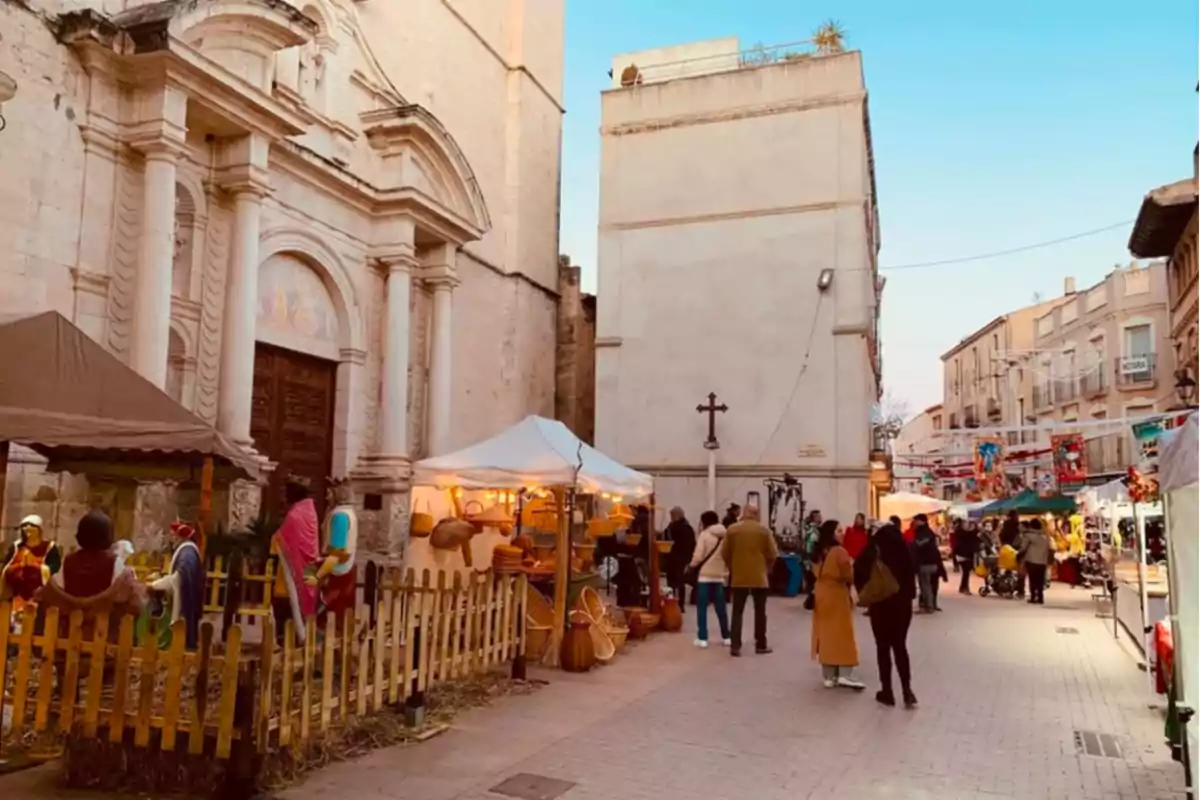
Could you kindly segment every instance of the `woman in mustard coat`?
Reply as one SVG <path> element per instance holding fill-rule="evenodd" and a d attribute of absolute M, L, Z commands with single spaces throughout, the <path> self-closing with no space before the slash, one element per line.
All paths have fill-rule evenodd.
<path fill-rule="evenodd" d="M 836 520 L 827 520 L 820 527 L 813 570 L 816 577 L 814 594 L 815 602 L 812 631 L 812 658 L 821 662 L 825 688 L 843 687 L 861 691 L 866 686 L 855 678 L 854 671 L 859 661 L 854 629 L 854 608 L 850 588 L 853 584 L 852 560 L 841 543 L 843 529 Z"/>

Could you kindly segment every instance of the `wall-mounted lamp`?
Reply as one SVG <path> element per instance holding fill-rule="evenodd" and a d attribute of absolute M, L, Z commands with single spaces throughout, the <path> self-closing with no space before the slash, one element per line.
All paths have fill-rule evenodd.
<path fill-rule="evenodd" d="M 830 268 L 825 268 L 820 271 L 817 283 L 817 287 L 820 292 L 824 292 L 828 290 L 832 283 L 834 275 L 834 271 Z"/>

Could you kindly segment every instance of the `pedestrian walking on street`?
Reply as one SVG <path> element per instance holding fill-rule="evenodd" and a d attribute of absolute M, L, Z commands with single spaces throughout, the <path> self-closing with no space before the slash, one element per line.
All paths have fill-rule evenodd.
<path fill-rule="evenodd" d="M 853 607 L 850 588 L 853 584 L 853 561 L 843 545 L 843 530 L 838 520 L 827 520 L 821 525 L 814 555 L 814 570 L 816 574 L 815 603 L 811 637 L 812 658 L 821 664 L 825 688 L 843 687 L 861 691 L 866 686 L 854 677 L 854 668 L 858 666 L 859 658 L 853 626 Z"/>
<path fill-rule="evenodd" d="M 1020 521 L 1016 511 L 1010 511 L 1006 516 L 999 533 L 999 541 L 1001 546 L 1008 545 L 1016 548 L 1021 531 Z"/>
<path fill-rule="evenodd" d="M 953 545 L 953 557 L 961 572 L 959 594 L 971 595 L 970 576 L 975 565 L 976 556 L 979 550 L 979 533 L 973 522 L 965 524 L 960 520 L 956 520 Z"/>
<path fill-rule="evenodd" d="M 940 577 L 939 572 L 944 572 L 936 535 L 929 526 L 927 516 L 919 513 L 913 520 L 914 533 L 912 547 L 914 560 L 917 565 L 920 590 L 919 605 L 921 613 L 931 613 L 937 610 L 936 583 Z"/>
<path fill-rule="evenodd" d="M 721 550 L 722 558 L 729 568 L 733 599 L 733 615 L 731 627 L 731 656 L 741 656 L 743 618 L 747 600 L 752 598 L 754 606 L 754 631 L 756 654 L 768 654 L 772 652 L 767 643 L 767 618 L 766 609 L 770 572 L 778 555 L 774 534 L 759 522 L 759 508 L 749 506 L 743 510 L 741 519 L 728 528 Z"/>
<path fill-rule="evenodd" d="M 900 681 L 903 700 L 907 708 L 914 708 L 918 702 L 911 685 L 911 670 L 906 641 L 913 614 L 913 601 L 916 594 L 916 568 L 911 551 L 898 526 L 890 523 L 880 528 L 872 537 L 868 547 L 853 565 L 854 583 L 860 594 L 871 579 L 877 561 L 884 566 L 896 583 L 896 592 L 869 606 L 871 627 L 875 644 L 881 688 L 876 695 L 876 700 L 884 705 L 895 706 L 892 678 L 893 661 Z"/>
<path fill-rule="evenodd" d="M 682 508 L 676 505 L 669 512 L 670 521 L 665 531 L 667 540 L 671 542 L 671 546 L 666 563 L 668 583 L 679 603 L 681 610 L 686 604 L 686 593 L 687 585 L 684 579 L 684 574 L 696 548 L 696 535 Z"/>
<path fill-rule="evenodd" d="M 1044 604 L 1047 569 L 1052 551 L 1050 539 L 1043 528 L 1041 520 L 1035 519 L 1030 522 L 1027 530 L 1023 536 L 1019 550 L 1023 555 L 1029 582 L 1030 604 Z"/>
<path fill-rule="evenodd" d="M 727 613 L 725 590 L 725 582 L 728 576 L 728 569 L 721 552 L 723 541 L 727 533 L 726 528 L 718 522 L 718 515 L 713 511 L 705 511 L 700 518 L 702 529 L 688 569 L 695 577 L 696 586 L 694 593 L 697 597 L 697 632 L 696 647 L 708 647 L 708 607 L 711 603 L 715 609 L 722 641 L 725 646 L 732 645 Z"/>
<path fill-rule="evenodd" d="M 842 544 L 852 560 L 857 558 L 867 546 L 869 538 L 869 533 L 866 526 L 866 519 L 864 514 L 858 513 L 855 517 L 853 526 L 845 530 Z"/>

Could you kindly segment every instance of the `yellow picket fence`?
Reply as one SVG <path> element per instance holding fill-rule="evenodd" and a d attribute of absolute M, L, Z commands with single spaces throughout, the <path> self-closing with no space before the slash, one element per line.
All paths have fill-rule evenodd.
<path fill-rule="evenodd" d="M 266 558 L 262 573 L 243 570 L 238 577 L 246 588 L 255 587 L 249 598 L 243 598 L 236 611 L 236 617 L 262 618 L 271 615 L 272 587 L 276 576 L 277 558 Z M 232 565 L 223 556 L 215 556 L 207 563 L 203 611 L 207 614 L 221 614 L 225 609 L 225 596 L 224 591 L 228 591 L 232 576 Z M 126 566 L 132 568 L 139 580 L 144 582 L 154 575 L 165 575 L 170 571 L 171 555 L 165 554 L 138 552 L 127 558 Z"/>
<path fill-rule="evenodd" d="M 110 615 L 86 615 L 76 609 L 62 625 L 59 608 L 48 608 L 40 621 L 34 608 L 26 608 L 15 626 L 8 602 L 0 603 L 0 651 L 7 655 L 0 663 L 0 708 L 11 707 L 10 740 L 20 742 L 26 733 L 97 736 L 103 728 L 106 740 L 120 743 L 131 730 L 134 746 L 148 747 L 152 730 L 162 731 L 157 744 L 163 751 L 174 751 L 180 734 L 187 735 L 187 752 L 202 754 L 206 734 L 215 737 L 217 757 L 227 758 L 233 736 L 233 711 L 241 659 L 241 629 L 232 628 L 220 653 L 214 645 L 212 624 L 202 624 L 197 651 L 187 652 L 183 622 L 174 623 L 171 649 L 160 652 L 153 634 L 135 646 L 133 616 L 123 616 L 112 629 Z"/>
<path fill-rule="evenodd" d="M 338 620 L 328 615 L 320 625 L 309 619 L 303 645 L 297 645 L 291 621 L 286 624 L 281 646 L 276 643 L 272 616 L 262 618 L 262 644 L 244 643 L 241 625 L 231 625 L 222 643 L 214 640 L 212 623 L 203 622 L 198 649 L 186 651 L 183 622 L 175 623 L 171 648 L 160 652 L 153 634 L 136 643 L 133 618 L 125 616 L 111 630 L 109 617 L 73 612 L 64 624 L 57 608 L 47 608 L 42 621 L 29 609 L 14 626 L 8 603 L 0 604 L 0 679 L 0 709 L 12 710 L 8 742 L 73 734 L 174 752 L 186 736 L 186 752 L 229 759 L 234 742 L 251 736 L 260 754 L 274 747 L 305 747 L 332 726 L 377 712 L 387 705 L 421 705 L 426 690 L 441 683 L 480 674 L 511 661 L 524 666 L 526 577 L 474 572 L 468 580 L 424 571 L 419 582 L 410 569 L 401 583 L 385 582 L 373 614 L 365 604 L 347 611 L 339 631 Z M 251 709 L 239 720 L 238 708 Z"/>
<path fill-rule="evenodd" d="M 370 610 L 361 606 L 357 615 L 349 612 L 339 632 L 335 618 L 326 617 L 323 637 L 319 637 L 316 623 L 310 619 L 303 646 L 295 646 L 291 622 L 286 623 L 282 649 L 264 650 L 260 671 L 257 737 L 260 751 L 275 746 L 306 746 L 312 738 L 351 716 L 362 717 L 388 706 L 419 700 L 427 689 L 447 681 L 471 677 L 524 657 L 525 635 L 526 577 L 475 573 L 465 582 L 456 574 L 451 581 L 440 571 L 435 582 L 427 569 L 418 584 L 411 569 L 401 585 L 382 585 L 372 624 Z M 272 627 L 269 619 L 264 625 L 264 638 Z"/>

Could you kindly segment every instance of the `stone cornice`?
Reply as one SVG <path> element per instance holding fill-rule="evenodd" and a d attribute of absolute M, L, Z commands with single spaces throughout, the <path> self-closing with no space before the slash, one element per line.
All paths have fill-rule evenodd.
<path fill-rule="evenodd" d="M 667 129 L 800 112 L 848 104 L 865 103 L 866 91 L 857 91 L 811 98 L 803 100 L 727 109 L 717 111 L 650 118 L 608 126 L 601 129 L 602 136 L 620 136 L 652 132 Z"/>
<path fill-rule="evenodd" d="M 797 464 L 780 465 L 764 464 L 717 464 L 717 476 L 764 477 L 776 476 L 786 473 L 799 477 L 856 478 L 867 478 L 871 471 L 869 464 L 820 466 Z M 628 464 L 630 468 L 658 477 L 703 477 L 707 475 L 708 469 L 707 464 Z"/>
<path fill-rule="evenodd" d="M 462 283 L 453 265 L 427 265 L 421 268 L 417 277 L 424 283 L 437 291 L 451 291 Z"/>
<path fill-rule="evenodd" d="M 348 347 L 339 349 L 339 357 L 342 362 L 348 363 L 360 366 L 365 365 L 367 358 L 367 352 L 361 349 Z"/>
<path fill-rule="evenodd" d="M 79 268 L 72 268 L 71 272 L 75 290 L 103 297 L 107 296 L 110 279 L 108 275 Z"/>

